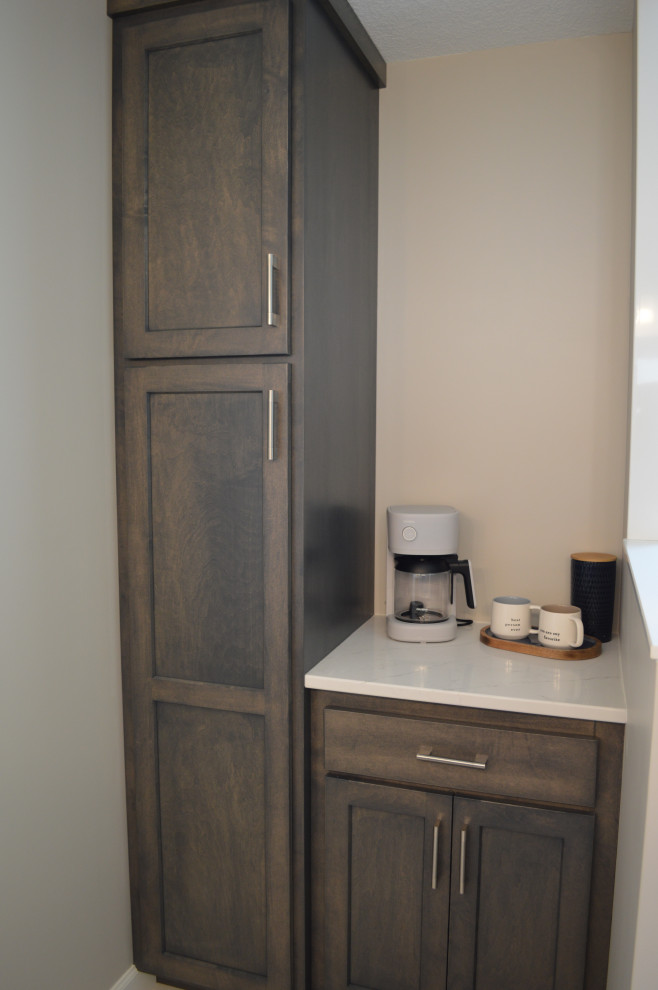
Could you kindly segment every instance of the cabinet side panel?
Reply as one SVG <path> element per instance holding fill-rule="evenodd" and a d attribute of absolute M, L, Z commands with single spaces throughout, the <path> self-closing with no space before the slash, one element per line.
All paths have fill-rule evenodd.
<path fill-rule="evenodd" d="M 304 447 L 305 513 L 305 630 L 304 661 L 307 670 L 373 613 L 375 409 L 378 92 L 322 11 L 310 2 L 306 9 L 305 195 L 304 344 L 305 394 Z"/>
<path fill-rule="evenodd" d="M 259 716 L 158 704 L 158 739 L 161 847 L 163 886 L 163 951 L 218 965 L 264 976 L 267 971 L 265 897 L 265 782 L 264 721 Z"/>
<path fill-rule="evenodd" d="M 262 688 L 264 647 L 263 586 L 262 397 L 260 392 L 174 393 L 150 396 L 150 451 L 155 670 L 161 676 Z"/>

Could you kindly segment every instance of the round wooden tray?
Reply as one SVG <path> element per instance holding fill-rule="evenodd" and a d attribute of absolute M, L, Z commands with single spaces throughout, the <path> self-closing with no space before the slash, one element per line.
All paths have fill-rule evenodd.
<path fill-rule="evenodd" d="M 480 641 L 490 647 L 507 651 L 531 654 L 549 659 L 568 660 L 584 660 L 598 657 L 601 653 L 601 641 L 591 636 L 585 636 L 583 646 L 573 649 L 557 649 L 544 647 L 539 644 L 536 636 L 531 636 L 522 640 L 508 640 L 496 637 L 491 633 L 489 627 L 483 627 L 480 632 Z"/>

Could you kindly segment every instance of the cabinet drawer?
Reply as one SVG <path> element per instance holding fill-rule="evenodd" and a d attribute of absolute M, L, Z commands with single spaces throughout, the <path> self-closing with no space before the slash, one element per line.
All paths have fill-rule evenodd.
<path fill-rule="evenodd" d="M 597 739 L 492 728 L 448 722 L 355 712 L 329 708 L 325 711 L 324 734 L 325 771 L 464 791 L 584 807 L 594 807 L 596 793 Z"/>

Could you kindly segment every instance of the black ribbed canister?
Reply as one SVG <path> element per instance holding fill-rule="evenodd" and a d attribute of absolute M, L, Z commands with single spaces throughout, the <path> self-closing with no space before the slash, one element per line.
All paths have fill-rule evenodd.
<path fill-rule="evenodd" d="M 584 634 L 595 637 L 603 642 L 608 642 L 612 637 L 617 561 L 616 556 L 604 553 L 577 553 L 571 555 L 571 604 L 581 608 Z"/>

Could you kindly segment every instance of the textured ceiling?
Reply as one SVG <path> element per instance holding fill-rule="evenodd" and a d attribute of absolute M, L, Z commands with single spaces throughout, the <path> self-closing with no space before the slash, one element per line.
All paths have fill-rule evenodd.
<path fill-rule="evenodd" d="M 628 32 L 633 29 L 635 0 L 350 0 L 350 4 L 387 63 L 484 49 L 549 41 L 571 37 Z"/>

